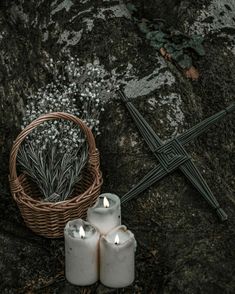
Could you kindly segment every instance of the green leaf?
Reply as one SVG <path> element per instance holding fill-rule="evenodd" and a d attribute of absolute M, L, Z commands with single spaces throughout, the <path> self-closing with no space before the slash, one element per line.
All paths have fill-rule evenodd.
<path fill-rule="evenodd" d="M 183 51 L 184 50 L 178 50 L 174 51 L 171 55 L 173 59 L 177 61 L 178 60 L 182 59 L 184 54 Z"/>
<path fill-rule="evenodd" d="M 159 43 L 155 41 L 151 41 L 150 43 L 152 47 L 153 47 L 158 50 L 163 47 L 164 44 L 163 43 Z"/>
<path fill-rule="evenodd" d="M 191 39 L 188 44 L 189 47 L 195 51 L 198 55 L 203 56 L 205 55 L 205 51 L 203 46 L 202 44 L 203 40 L 202 36 L 197 35 L 193 35 L 191 38 Z"/>
<path fill-rule="evenodd" d="M 147 36 L 148 39 L 153 40 L 159 42 L 166 42 L 165 38 L 166 34 L 161 31 L 153 31 L 149 33 L 148 32 L 149 37 Z"/>
<path fill-rule="evenodd" d="M 163 46 L 166 50 L 168 52 L 166 53 L 173 54 L 175 52 L 175 48 L 172 46 L 173 45 L 168 43 Z"/>
<path fill-rule="evenodd" d="M 182 55 L 177 58 L 176 59 L 177 63 L 183 68 L 185 69 L 186 68 L 190 68 L 192 65 L 192 58 L 186 54 Z"/>
<path fill-rule="evenodd" d="M 131 3 L 127 3 L 126 6 L 128 10 L 129 10 L 131 14 L 138 11 L 137 10 L 137 9 L 135 5 Z"/>
<path fill-rule="evenodd" d="M 149 30 L 145 22 L 140 22 L 138 25 L 139 28 L 141 32 L 142 32 L 146 34 L 150 33 L 149 32 Z"/>

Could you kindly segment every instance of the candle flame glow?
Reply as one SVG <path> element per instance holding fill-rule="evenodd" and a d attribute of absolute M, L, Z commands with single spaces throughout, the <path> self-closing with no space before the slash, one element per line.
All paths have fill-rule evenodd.
<path fill-rule="evenodd" d="M 117 246 L 120 242 L 118 234 L 116 234 L 115 241 L 114 241 Z"/>
<path fill-rule="evenodd" d="M 109 206 L 109 202 L 107 198 L 105 196 L 103 199 L 103 204 L 105 208 L 108 208 Z"/>
<path fill-rule="evenodd" d="M 85 232 L 83 228 L 83 226 L 80 226 L 79 230 L 79 234 L 81 238 L 84 238 L 85 236 Z"/>

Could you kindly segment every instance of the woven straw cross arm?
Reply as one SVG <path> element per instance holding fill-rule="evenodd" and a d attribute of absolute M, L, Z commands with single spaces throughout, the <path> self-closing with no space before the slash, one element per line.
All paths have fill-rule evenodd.
<path fill-rule="evenodd" d="M 235 110 L 235 103 L 232 103 L 232 104 L 223 110 L 217 113 L 206 119 L 194 126 L 184 133 L 178 136 L 177 138 L 183 146 L 184 145 L 188 143 L 204 132 L 211 126 L 223 118 L 227 115 L 231 113 Z"/>
<path fill-rule="evenodd" d="M 228 219 L 228 216 L 220 206 L 217 200 L 210 189 L 206 182 L 197 168 L 192 161 L 187 161 L 182 165 L 178 168 L 187 176 L 188 179 L 199 192 L 203 197 L 210 205 L 213 209 L 215 209 L 217 214 L 221 221 L 224 221 Z"/>
<path fill-rule="evenodd" d="M 130 102 L 122 91 L 119 91 L 119 95 L 129 111 L 140 132 L 151 150 L 153 151 L 159 146 L 163 144 L 161 140 L 144 118 L 131 102 Z M 223 110 L 206 119 L 194 126 L 184 133 L 177 137 L 178 141 L 183 145 L 188 143 L 207 130 L 211 126 L 235 110 L 235 103 L 233 103 Z"/>
<path fill-rule="evenodd" d="M 162 167 L 159 163 L 157 166 L 156 166 L 149 172 L 129 191 L 121 198 L 121 201 L 123 204 L 140 194 L 140 193 L 144 191 L 156 182 L 163 178 L 164 177 L 168 174 Z"/>

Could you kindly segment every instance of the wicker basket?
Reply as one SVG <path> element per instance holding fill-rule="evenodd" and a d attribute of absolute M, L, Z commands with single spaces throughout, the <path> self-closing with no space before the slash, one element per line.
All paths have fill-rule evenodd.
<path fill-rule="evenodd" d="M 21 212 L 23 218 L 27 226 L 35 233 L 48 238 L 55 238 L 62 237 L 65 224 L 70 220 L 77 218 L 82 218 L 86 217 L 87 209 L 94 204 L 99 195 L 102 182 L 102 175 L 99 168 L 99 151 L 96 149 L 95 140 L 91 131 L 79 118 L 69 114 L 61 112 L 55 112 L 47 114 L 41 116 L 28 125 L 18 136 L 14 142 L 13 145 L 10 156 L 10 173 L 9 177 L 11 192 Z M 22 142 L 32 130 L 44 122 L 50 120 L 54 120 L 57 119 L 63 119 L 71 121 L 79 125 L 79 126 L 84 133 L 88 144 L 88 162 L 82 173 L 82 179 L 75 187 L 74 192 L 71 199 L 59 202 L 53 203 L 41 201 L 40 193 L 36 184 L 31 181 L 27 175 L 23 174 L 17 175 L 16 164 L 17 153 Z"/>

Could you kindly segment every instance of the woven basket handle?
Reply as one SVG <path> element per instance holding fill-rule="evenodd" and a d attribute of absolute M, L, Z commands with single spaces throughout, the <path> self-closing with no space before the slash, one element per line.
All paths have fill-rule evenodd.
<path fill-rule="evenodd" d="M 41 116 L 36 119 L 30 123 L 27 127 L 22 130 L 15 140 L 12 147 L 10 155 L 9 167 L 10 171 L 10 181 L 18 185 L 17 181 L 16 160 L 17 156 L 20 145 L 24 139 L 28 136 L 31 131 L 44 122 L 49 120 L 62 119 L 68 120 L 73 122 L 78 125 L 84 133 L 86 137 L 88 144 L 89 163 L 95 166 L 99 167 L 99 155 L 96 146 L 94 137 L 90 129 L 84 122 L 74 115 L 62 112 L 53 112 Z"/>

